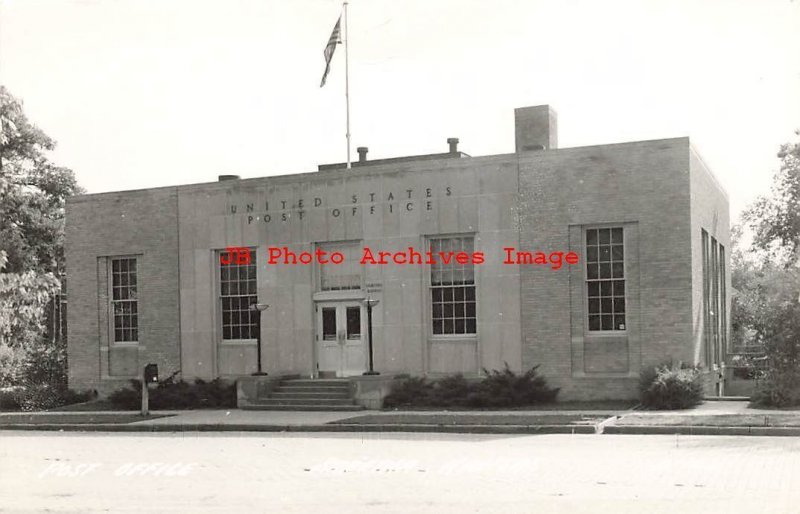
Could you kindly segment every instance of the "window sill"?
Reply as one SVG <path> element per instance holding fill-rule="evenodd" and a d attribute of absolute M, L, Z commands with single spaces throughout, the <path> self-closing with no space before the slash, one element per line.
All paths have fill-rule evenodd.
<path fill-rule="evenodd" d="M 124 342 L 112 342 L 110 345 L 111 348 L 126 347 L 137 347 L 141 344 L 137 341 L 128 341 Z"/>
<path fill-rule="evenodd" d="M 477 343 L 477 335 L 436 335 L 434 336 L 429 336 L 429 341 L 432 343 Z"/>
<path fill-rule="evenodd" d="M 220 344 L 224 346 L 253 346 L 257 345 L 257 339 L 249 339 L 247 340 L 222 340 Z"/>

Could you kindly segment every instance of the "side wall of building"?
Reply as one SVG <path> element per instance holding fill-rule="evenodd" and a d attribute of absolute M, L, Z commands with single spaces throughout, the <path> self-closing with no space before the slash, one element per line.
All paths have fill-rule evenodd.
<path fill-rule="evenodd" d="M 689 239 L 689 147 L 688 138 L 520 153 L 520 247 L 531 250 L 571 250 L 579 254 L 581 264 L 557 271 L 538 266 L 521 268 L 523 355 L 523 366 L 541 365 L 540 371 L 553 383 L 562 388 L 560 399 L 635 398 L 639 373 L 643 366 L 655 364 L 667 359 L 690 359 L 692 355 L 692 284 L 691 247 Z M 626 315 L 625 329 L 600 333 L 588 330 L 585 239 L 586 228 L 623 227 Z"/>
<path fill-rule="evenodd" d="M 105 393 L 126 385 L 128 380 L 140 374 L 144 364 L 157 363 L 162 377 L 180 369 L 180 331 L 179 327 L 177 197 L 176 187 L 150 190 L 77 197 L 68 201 L 66 212 L 66 257 L 69 286 L 68 337 L 69 386 L 76 389 L 93 388 Z M 114 343 L 111 306 L 111 261 L 115 257 L 134 257 L 137 263 L 138 342 Z"/>
<path fill-rule="evenodd" d="M 731 251 L 729 203 L 726 193 L 695 150 L 691 147 L 690 153 L 691 187 L 691 224 L 693 353 L 688 362 L 701 365 L 709 369 L 709 377 L 707 393 L 712 394 L 719 392 L 714 385 L 718 380 L 718 375 L 714 368 L 715 364 L 719 367 L 726 357 L 730 329 L 731 277 L 730 259 Z M 724 292 L 720 286 L 721 307 L 716 314 L 719 318 L 719 328 L 715 331 L 710 328 L 703 295 L 713 296 L 713 291 L 705 292 L 703 266 L 705 254 L 703 247 L 703 230 L 708 234 L 710 248 L 713 240 L 724 249 L 724 258 L 718 259 L 718 265 L 725 265 L 718 273 L 724 274 Z M 717 340 L 716 357 L 714 341 L 715 337 Z M 713 274 L 713 270 L 709 268 L 708 273 Z M 713 311 L 713 307 L 707 306 Z"/>

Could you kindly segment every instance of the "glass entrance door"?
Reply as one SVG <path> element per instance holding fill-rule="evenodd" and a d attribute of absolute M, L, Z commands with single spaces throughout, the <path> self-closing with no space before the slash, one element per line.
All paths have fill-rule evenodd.
<path fill-rule="evenodd" d="M 363 308 L 359 302 L 322 302 L 317 305 L 317 330 L 316 334 L 318 371 L 322 374 L 334 374 L 338 377 L 343 377 L 362 374 L 366 369 L 365 323 L 362 314 Z"/>

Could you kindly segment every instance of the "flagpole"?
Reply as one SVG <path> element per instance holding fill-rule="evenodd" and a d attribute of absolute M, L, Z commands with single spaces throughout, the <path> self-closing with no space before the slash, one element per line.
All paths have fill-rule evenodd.
<path fill-rule="evenodd" d="M 347 11 L 348 1 L 343 1 L 344 17 L 344 29 L 345 35 L 344 39 L 345 53 L 345 81 L 346 111 L 346 128 L 347 150 L 347 168 L 351 169 L 351 155 L 350 151 L 351 147 L 350 120 L 349 82 L 349 62 L 348 49 L 349 31 L 347 15 Z"/>

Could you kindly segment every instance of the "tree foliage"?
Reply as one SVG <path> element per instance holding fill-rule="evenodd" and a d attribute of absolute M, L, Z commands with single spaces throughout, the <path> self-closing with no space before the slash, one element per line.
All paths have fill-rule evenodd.
<path fill-rule="evenodd" d="M 34 271 L 27 271 L 20 273 L 10 273 L 2 272 L 6 262 L 5 252 L 0 251 L 0 343 L 9 342 L 11 346 L 22 341 L 14 341 L 12 335 L 36 332 L 41 325 L 44 313 L 44 308 L 61 285 L 52 273 L 38 273 Z"/>
<path fill-rule="evenodd" d="M 21 102 L 12 96 L 4 86 L 0 86 L 0 382 L 23 379 L 41 381 L 57 377 L 62 381 L 65 374 L 66 355 L 64 345 L 54 346 L 44 338 L 45 309 L 59 288 L 58 273 L 64 269 L 64 214 L 66 198 L 81 191 L 72 171 L 49 162 L 47 152 L 54 148 L 55 142 L 28 120 L 23 111 Z"/>
<path fill-rule="evenodd" d="M 781 160 L 780 170 L 775 175 L 770 194 L 758 198 L 754 205 L 745 211 L 743 218 L 755 235 L 753 242 L 755 247 L 769 253 L 775 261 L 789 267 L 797 264 L 800 257 L 800 140 L 782 145 L 777 157 Z M 795 133 L 800 137 L 800 130 Z"/>
<path fill-rule="evenodd" d="M 800 302 L 798 298 L 800 291 L 800 278 L 795 271 L 778 268 L 764 280 L 762 300 L 759 306 L 759 312 L 755 319 L 754 330 L 757 338 L 762 343 L 767 359 L 766 379 L 754 399 L 758 403 L 775 406 L 800 405 Z"/>
<path fill-rule="evenodd" d="M 767 357 L 766 377 L 754 398 L 755 403 L 778 406 L 796 405 L 800 403 L 800 141 L 783 144 L 778 154 L 781 164 L 773 182 L 770 194 L 759 198 L 742 216 L 746 226 L 752 231 L 753 243 L 750 248 L 744 249 L 738 244 L 732 256 L 732 285 L 736 292 L 732 307 L 732 337 L 734 346 L 760 348 Z M 741 230 L 737 229 L 734 233 L 735 238 L 740 240 Z"/>
<path fill-rule="evenodd" d="M 55 165 L 48 160 L 46 152 L 54 148 L 55 142 L 29 121 L 22 110 L 22 104 L 8 92 L 4 86 L 0 86 L 0 218 L 0 247 L 7 255 L 6 272 L 15 273 L 31 270 L 39 272 L 56 272 L 64 267 L 63 239 L 65 202 L 67 197 L 82 192 L 71 170 Z"/>

